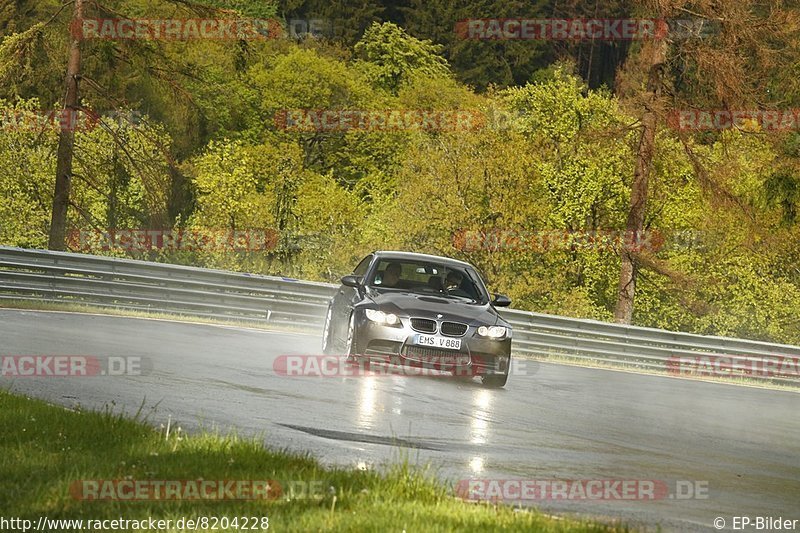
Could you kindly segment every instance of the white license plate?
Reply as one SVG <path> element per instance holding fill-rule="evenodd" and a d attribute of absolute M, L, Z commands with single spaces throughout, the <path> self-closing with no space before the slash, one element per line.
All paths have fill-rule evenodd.
<path fill-rule="evenodd" d="M 458 350 L 461 348 L 461 339 L 429 335 L 418 334 L 416 338 L 416 344 L 422 346 Z"/>

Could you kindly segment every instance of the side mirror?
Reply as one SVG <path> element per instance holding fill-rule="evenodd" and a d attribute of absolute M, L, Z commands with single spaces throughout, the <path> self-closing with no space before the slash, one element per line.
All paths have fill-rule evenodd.
<path fill-rule="evenodd" d="M 341 278 L 341 283 L 346 286 L 355 288 L 360 286 L 363 280 L 363 278 L 359 276 L 352 275 L 348 275 Z"/>
<path fill-rule="evenodd" d="M 500 294 L 494 294 L 492 302 L 491 302 L 494 307 L 509 307 L 512 301 L 508 296 Z"/>

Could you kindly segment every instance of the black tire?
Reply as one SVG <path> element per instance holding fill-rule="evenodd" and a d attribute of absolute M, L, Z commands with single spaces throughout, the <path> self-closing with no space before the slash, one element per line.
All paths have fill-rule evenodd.
<path fill-rule="evenodd" d="M 347 354 L 347 360 L 351 362 L 358 362 L 358 340 L 357 331 L 355 325 L 355 313 L 351 313 L 348 325 L 347 335 L 345 340 L 344 353 Z"/>
<path fill-rule="evenodd" d="M 497 375 L 490 375 L 482 377 L 482 383 L 484 387 L 494 389 L 498 388 L 502 388 L 506 385 L 508 378 L 508 373 L 506 372 L 505 374 Z"/>
<path fill-rule="evenodd" d="M 323 330 L 322 345 L 322 350 L 323 354 L 327 355 L 331 355 L 333 353 L 332 332 L 331 322 L 332 318 L 332 309 L 329 305 L 326 315 L 325 322 Z"/>
<path fill-rule="evenodd" d="M 497 370 L 504 370 L 504 374 L 491 374 L 482 376 L 482 383 L 485 388 L 503 388 L 507 382 L 511 365 L 510 354 L 505 361 L 505 368 L 500 368 Z"/>
<path fill-rule="evenodd" d="M 454 371 L 453 375 L 456 382 L 461 383 L 471 383 L 475 380 L 474 379 L 475 376 L 469 375 L 462 375 Z"/>

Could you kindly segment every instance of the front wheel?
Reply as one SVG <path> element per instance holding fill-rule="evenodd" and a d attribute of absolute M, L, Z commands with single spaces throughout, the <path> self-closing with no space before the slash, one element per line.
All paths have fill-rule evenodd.
<path fill-rule="evenodd" d="M 358 352 L 357 348 L 358 344 L 357 339 L 357 334 L 355 326 L 355 313 L 351 313 L 348 325 L 347 337 L 346 339 L 344 353 L 347 354 L 347 362 L 358 362 Z"/>
<path fill-rule="evenodd" d="M 498 365 L 495 362 L 496 366 L 499 366 L 498 370 L 504 370 L 503 374 L 491 374 L 482 376 L 482 383 L 485 388 L 501 388 L 505 386 L 507 382 L 510 370 L 511 362 L 509 355 L 508 359 L 504 359 L 504 364 Z"/>
<path fill-rule="evenodd" d="M 332 317 L 332 309 L 329 305 L 326 315 L 323 332 L 322 341 L 322 350 L 323 354 L 327 355 L 331 355 L 332 349 L 332 341 L 331 343 L 332 329 L 331 323 Z"/>
<path fill-rule="evenodd" d="M 482 378 L 482 383 L 484 387 L 489 388 L 502 388 L 506 385 L 508 378 L 508 373 L 506 372 L 505 374 L 484 376 Z"/>

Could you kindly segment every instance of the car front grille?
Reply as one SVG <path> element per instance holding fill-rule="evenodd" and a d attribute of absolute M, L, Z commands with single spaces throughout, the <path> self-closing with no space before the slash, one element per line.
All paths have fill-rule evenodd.
<path fill-rule="evenodd" d="M 462 365 L 468 365 L 472 362 L 468 353 L 451 350 L 447 350 L 407 345 L 402 349 L 402 355 L 408 359 L 415 360 L 422 362 L 439 362 Z"/>
<path fill-rule="evenodd" d="M 448 322 L 446 321 L 441 323 L 441 332 L 443 335 L 450 336 L 459 337 L 464 335 L 468 329 L 468 325 L 466 324 L 454 322 Z"/>
<path fill-rule="evenodd" d="M 416 331 L 424 333 L 436 333 L 436 322 L 435 320 L 419 318 L 411 318 L 411 327 Z"/>

